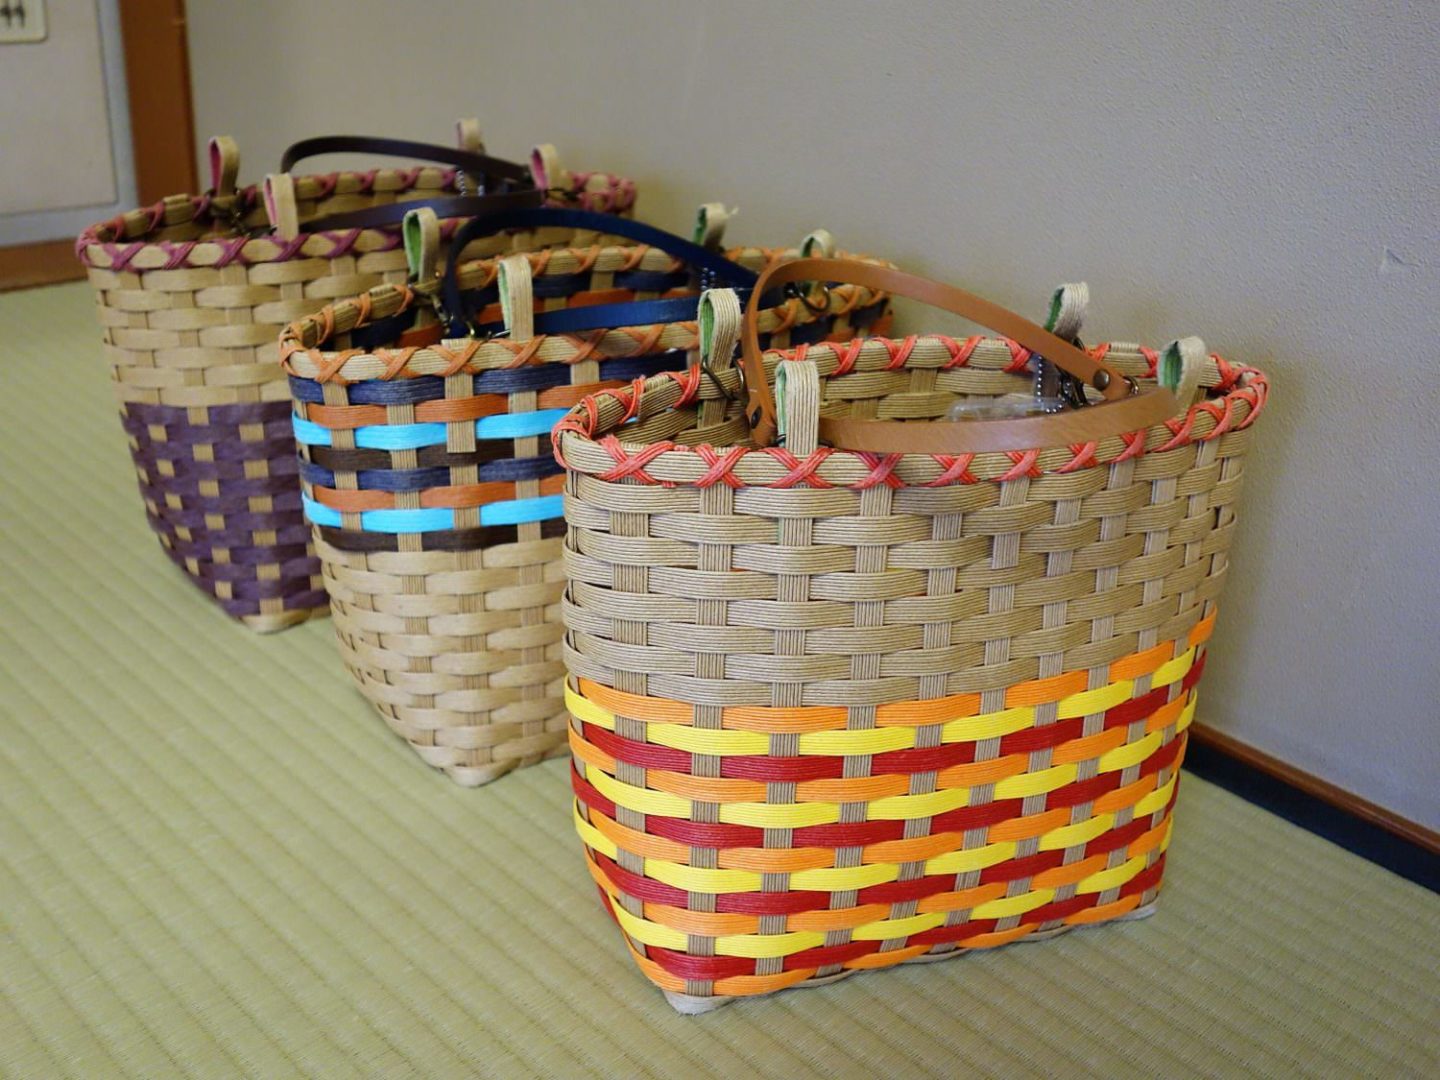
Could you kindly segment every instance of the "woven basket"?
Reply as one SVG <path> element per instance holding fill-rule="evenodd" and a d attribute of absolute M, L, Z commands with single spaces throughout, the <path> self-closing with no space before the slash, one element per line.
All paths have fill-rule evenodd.
<path fill-rule="evenodd" d="M 551 453 L 548 434 L 555 421 L 587 393 L 644 379 L 668 368 L 683 367 L 697 342 L 696 293 L 674 251 L 694 248 L 673 237 L 666 250 L 644 243 L 559 250 L 466 263 L 455 278 L 485 336 L 444 340 L 419 291 L 386 286 L 297 322 L 283 336 L 281 350 L 294 397 L 301 476 L 343 659 L 360 687 L 391 727 L 425 760 L 463 785 L 477 785 L 564 751 L 566 725 L 558 605 L 562 587 L 560 470 Z M 885 316 L 886 300 L 869 290 L 846 288 L 818 307 L 793 297 L 758 314 L 759 329 L 777 343 L 845 337 Z M 745 247 L 728 252 L 729 263 L 751 273 L 797 253 Z M 397 336 L 393 346 L 346 347 L 355 329 L 386 324 Z M 617 310 L 679 310 L 674 321 L 631 325 Z M 531 323 L 588 318 L 585 330 L 531 335 Z M 489 337 L 504 306 L 510 309 L 509 337 Z"/>
<path fill-rule="evenodd" d="M 1180 762 L 1226 566 L 1250 425 L 1267 397 L 1262 373 L 1206 355 L 1194 338 L 1163 354 L 1190 383 L 1032 420 L 1029 441 L 1006 442 L 1004 420 L 926 424 L 961 402 L 1026 390 L 1035 348 L 1083 356 L 1092 385 L 1154 387 L 1160 355 L 1135 345 L 1106 345 L 1085 353 L 1013 315 L 1002 330 L 1017 340 L 923 336 L 815 345 L 764 354 L 747 340 L 748 423 L 738 372 L 666 374 L 585 400 L 554 431 L 557 455 L 567 464 L 565 625 L 576 820 L 590 872 L 642 972 L 682 1011 L 702 1011 L 724 1001 L 1148 913 L 1160 883 Z M 809 259 L 765 275 L 758 290 L 795 276 L 846 281 L 934 300 L 907 275 Z M 764 444 L 777 371 L 781 370 L 784 447 Z M 955 440 L 961 428 L 975 443 L 945 452 L 903 452 L 906 439 Z M 819 446 L 821 430 L 884 446 L 861 452 Z M 1119 432 L 1073 441 L 1064 426 L 1078 419 Z M 1166 419 L 1126 433 L 1126 410 L 1157 412 Z M 952 309 L 994 327 L 982 310 Z M 1183 407 L 1198 381 L 1204 400 Z"/>
<path fill-rule="evenodd" d="M 362 228 L 339 225 L 320 231 L 301 231 L 298 222 L 459 194 L 456 168 L 423 167 L 276 178 L 268 211 L 259 187 L 235 187 L 239 156 L 228 138 L 212 141 L 213 188 L 206 195 L 177 195 L 86 230 L 75 246 L 96 293 L 100 322 L 148 518 L 169 556 L 228 612 L 259 632 L 278 630 L 324 610 L 325 596 L 301 511 L 286 387 L 276 362 L 275 339 L 281 327 L 337 298 L 407 277 L 398 225 Z M 536 153 L 552 199 L 615 212 L 627 212 L 635 199 L 631 181 L 602 174 L 564 174 L 556 167 L 552 148 Z M 523 249 L 570 240 L 568 234 L 519 234 L 493 240 L 491 250 Z M 478 136 L 462 122 L 462 145 L 478 154 Z"/>

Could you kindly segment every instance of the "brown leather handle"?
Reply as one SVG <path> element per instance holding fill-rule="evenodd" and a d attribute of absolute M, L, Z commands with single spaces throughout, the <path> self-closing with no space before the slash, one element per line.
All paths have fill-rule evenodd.
<path fill-rule="evenodd" d="M 801 259 L 769 267 L 751 293 L 742 329 L 742 348 L 747 395 L 746 414 L 757 446 L 774 444 L 778 428 L 773 392 L 766 380 L 758 337 L 759 298 L 779 286 L 804 281 L 825 281 L 858 285 L 917 300 L 961 316 L 1013 340 L 1101 392 L 1106 404 L 1043 416 L 1012 419 L 909 422 L 820 418 L 820 441 L 836 447 L 865 452 L 894 453 L 958 453 L 1031 449 L 1087 442 L 1147 427 L 1181 411 L 1177 398 L 1164 388 L 1133 396 L 1128 380 L 1117 370 L 1017 314 L 963 290 L 872 263 L 835 259 Z"/>

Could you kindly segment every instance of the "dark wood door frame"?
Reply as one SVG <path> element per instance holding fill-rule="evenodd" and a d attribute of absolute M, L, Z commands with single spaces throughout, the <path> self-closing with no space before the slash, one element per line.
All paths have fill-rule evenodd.
<path fill-rule="evenodd" d="M 118 0 L 137 190 L 141 206 L 151 204 L 169 194 L 198 190 L 194 152 L 195 140 L 184 0 Z M 85 274 L 73 254 L 73 238 L 61 237 L 53 240 L 0 248 L 0 290 L 79 279 Z"/>

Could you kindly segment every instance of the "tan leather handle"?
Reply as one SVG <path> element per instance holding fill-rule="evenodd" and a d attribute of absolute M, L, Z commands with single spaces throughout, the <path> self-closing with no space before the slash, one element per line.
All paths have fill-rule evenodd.
<path fill-rule="evenodd" d="M 957 453 L 1031 449 L 1087 442 L 1147 427 L 1180 412 L 1179 400 L 1163 388 L 1132 396 L 1130 382 L 1117 370 L 1017 314 L 966 291 L 875 264 L 837 259 L 801 259 L 769 267 L 751 293 L 741 334 L 747 396 L 746 413 L 757 446 L 773 446 L 778 432 L 774 396 L 765 376 L 757 332 L 761 297 L 779 286 L 802 281 L 826 281 L 858 285 L 917 300 L 962 316 L 1018 343 L 1101 392 L 1108 403 L 1044 416 L 1011 419 L 922 422 L 820 419 L 819 438 L 834 447 L 866 452 L 893 453 Z"/>

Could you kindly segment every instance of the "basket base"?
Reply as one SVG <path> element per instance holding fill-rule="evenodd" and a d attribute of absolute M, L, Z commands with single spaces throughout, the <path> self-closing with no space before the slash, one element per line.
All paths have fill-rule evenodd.
<path fill-rule="evenodd" d="M 690 1016 L 702 1015 L 741 999 L 731 996 L 700 997 L 667 990 L 662 990 L 665 999 L 678 1014 Z M 970 949 L 958 949 L 946 953 L 922 955 L 902 962 L 906 965 L 944 961 L 978 950 Z M 1123 915 L 1107 920 L 1107 924 L 1145 919 L 1153 915 L 1158 905 L 1153 901 Z M 792 989 L 808 989 L 840 981 L 860 972 L 842 971 L 831 976 L 810 980 Z M 1066 927 L 1047 932 L 1033 933 L 1011 944 L 1021 944 L 1045 941 L 1079 927 Z M 785 993 L 782 989 L 773 993 Z"/>
<path fill-rule="evenodd" d="M 274 614 L 260 614 L 243 616 L 238 620 L 249 629 L 260 634 L 268 634 L 281 631 L 315 618 L 324 617 L 330 614 L 327 607 L 292 610 Z"/>

